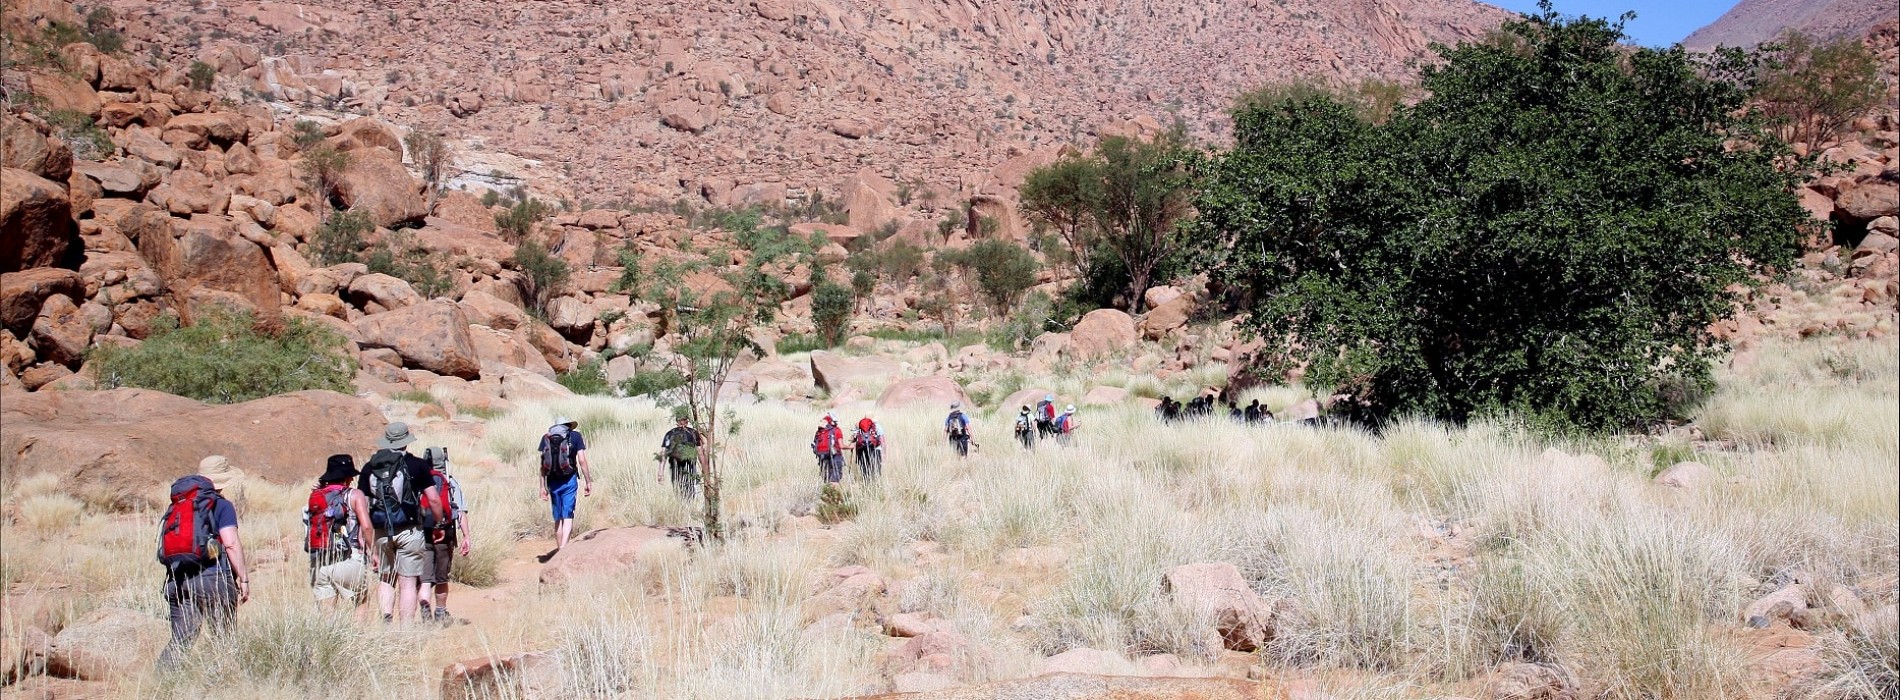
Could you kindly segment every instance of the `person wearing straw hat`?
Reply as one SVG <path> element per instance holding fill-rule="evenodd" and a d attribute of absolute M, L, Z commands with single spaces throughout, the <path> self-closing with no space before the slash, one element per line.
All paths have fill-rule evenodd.
<path fill-rule="evenodd" d="M 576 492 L 590 497 L 592 479 L 586 452 L 586 442 L 578 427 L 578 420 L 560 416 L 541 439 L 538 448 L 541 458 L 540 472 L 543 480 L 542 498 L 549 501 L 556 531 L 556 552 L 564 548 L 570 535 L 576 507 Z"/>
<path fill-rule="evenodd" d="M 1066 406 L 1062 414 L 1058 417 L 1055 427 L 1056 437 L 1059 443 L 1065 446 L 1070 443 L 1072 434 L 1078 426 L 1075 406 L 1071 404 Z"/>
<path fill-rule="evenodd" d="M 367 511 L 367 503 L 362 493 L 350 485 L 361 475 L 349 454 L 336 454 L 328 458 L 325 471 L 318 479 L 303 513 L 303 521 L 306 528 L 306 548 L 310 554 L 312 594 L 320 608 L 355 610 L 359 619 L 366 613 L 367 587 L 367 563 L 361 535 L 363 524 L 357 517 L 358 510 Z"/>
<path fill-rule="evenodd" d="M 358 521 L 371 525 L 359 533 L 375 532 L 373 546 L 368 542 L 361 543 L 368 554 L 371 570 L 379 573 L 378 602 L 385 621 L 413 621 L 417 616 L 420 597 L 419 589 L 427 552 L 427 539 L 420 526 L 421 494 L 435 485 L 428 461 L 408 452 L 406 447 L 417 440 L 405 422 L 392 422 L 377 443 L 378 450 L 364 465 L 356 487 L 364 496 L 358 503 Z"/>
<path fill-rule="evenodd" d="M 236 508 L 224 494 L 240 485 L 243 474 L 224 457 L 215 454 L 200 461 L 198 474 L 182 478 L 173 485 L 174 501 L 166 516 L 168 521 L 173 511 L 189 512 L 203 507 L 202 522 L 210 526 L 196 549 L 204 556 L 190 556 L 184 561 L 168 563 L 168 575 L 162 594 L 167 603 L 172 637 L 159 659 L 160 668 L 173 668 L 206 626 L 218 632 L 229 626 L 238 606 L 249 600 L 249 572 L 240 538 Z M 161 527 L 160 561 L 164 563 L 168 537 Z"/>

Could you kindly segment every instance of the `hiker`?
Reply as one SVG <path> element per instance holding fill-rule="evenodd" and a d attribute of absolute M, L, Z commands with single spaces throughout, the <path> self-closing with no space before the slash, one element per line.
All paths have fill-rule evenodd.
<path fill-rule="evenodd" d="M 1058 442 L 1066 446 L 1070 443 L 1071 435 L 1077 426 L 1076 407 L 1071 403 L 1058 418 L 1054 429 Z"/>
<path fill-rule="evenodd" d="M 690 499 L 696 494 L 699 475 L 697 463 L 703 442 L 701 434 L 689 424 L 689 416 L 682 410 L 675 413 L 676 426 L 663 435 L 661 450 L 663 468 L 659 478 L 663 481 L 670 474 L 672 483 L 680 498 Z"/>
<path fill-rule="evenodd" d="M 1028 405 L 1023 405 L 1015 420 L 1014 427 L 1014 433 L 1018 441 L 1026 449 L 1033 449 L 1036 438 L 1035 425 L 1035 420 Z"/>
<path fill-rule="evenodd" d="M 944 429 L 953 448 L 960 457 L 967 457 L 971 441 L 969 431 L 969 418 L 961 411 L 960 402 L 952 402 L 951 411 L 945 420 Z"/>
<path fill-rule="evenodd" d="M 865 416 L 858 422 L 851 439 L 855 457 L 861 478 L 867 480 L 875 478 L 881 474 L 882 456 L 882 442 L 883 438 L 881 430 L 872 418 Z"/>
<path fill-rule="evenodd" d="M 466 519 L 467 509 L 464 494 L 457 479 L 449 473 L 449 459 L 446 447 L 430 447 L 425 450 L 424 459 L 430 466 L 435 487 L 424 493 L 424 506 L 421 510 L 422 527 L 427 539 L 427 553 L 422 584 L 433 588 L 433 596 L 423 593 L 422 614 L 436 621 L 446 623 L 454 620 L 446 607 L 454 558 L 458 555 L 468 556 L 472 540 Z"/>
<path fill-rule="evenodd" d="M 1047 438 L 1053 434 L 1054 423 L 1057 415 L 1054 403 L 1055 397 L 1053 393 L 1045 395 L 1041 401 L 1037 404 L 1035 417 L 1037 429 L 1040 437 Z"/>
<path fill-rule="evenodd" d="M 312 593 L 320 609 L 353 610 L 360 620 L 364 615 L 368 589 L 367 564 L 361 536 L 362 523 L 357 516 L 357 502 L 363 499 L 362 493 L 350 485 L 360 476 L 353 457 L 347 454 L 336 454 L 328 458 L 325 470 L 319 477 L 308 498 L 303 515 L 305 530 L 305 549 L 310 559 Z"/>
<path fill-rule="evenodd" d="M 1247 407 L 1243 411 L 1243 418 L 1245 423 L 1252 424 L 1261 422 L 1263 409 L 1259 404 L 1258 399 L 1253 399 Z"/>
<path fill-rule="evenodd" d="M 369 524 L 373 534 L 373 547 L 366 543 L 362 548 L 368 553 L 371 570 L 379 574 L 378 605 L 384 621 L 410 621 L 416 617 L 420 596 L 420 585 L 428 549 L 427 537 L 421 526 L 420 512 L 424 492 L 436 486 L 428 461 L 406 450 L 416 439 L 405 422 L 389 423 L 377 444 L 378 449 L 364 464 L 357 482 L 357 489 L 363 498 L 355 499 L 358 521 Z"/>
<path fill-rule="evenodd" d="M 162 516 L 159 534 L 158 560 L 168 569 L 162 594 L 168 606 L 172 638 L 158 660 L 161 668 L 174 668 L 205 626 L 220 630 L 229 625 L 239 605 L 249 600 L 249 573 L 240 539 L 236 507 L 222 493 L 241 476 L 224 457 L 214 455 L 201 460 L 199 473 L 180 478 L 171 486 L 170 503 Z"/>
<path fill-rule="evenodd" d="M 1236 422 L 1244 422 L 1244 413 L 1234 400 L 1230 398 L 1226 402 L 1228 414 L 1229 418 Z"/>
<path fill-rule="evenodd" d="M 1182 404 L 1169 397 L 1164 397 L 1161 407 L 1163 422 L 1172 423 L 1179 419 L 1182 408 Z"/>
<path fill-rule="evenodd" d="M 811 447 L 819 462 L 822 480 L 832 485 L 841 481 L 843 461 L 842 450 L 844 439 L 842 433 L 836 422 L 835 415 L 831 413 L 826 413 L 813 439 Z"/>
<path fill-rule="evenodd" d="M 555 522 L 556 552 L 564 548 L 570 536 L 576 507 L 576 494 L 591 496 L 591 471 L 586 453 L 586 442 L 578 427 L 578 420 L 560 416 L 541 438 L 538 445 L 542 483 L 541 497 L 550 502 L 552 518 Z"/>

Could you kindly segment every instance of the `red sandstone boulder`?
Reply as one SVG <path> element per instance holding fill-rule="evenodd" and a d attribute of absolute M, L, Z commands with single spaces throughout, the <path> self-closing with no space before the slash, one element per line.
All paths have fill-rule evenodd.
<path fill-rule="evenodd" d="M 402 357 L 405 365 L 447 376 L 475 379 L 480 376 L 480 357 L 468 332 L 469 321 L 463 311 L 453 302 L 439 299 L 361 318 L 355 322 L 362 348 L 391 348 Z"/>

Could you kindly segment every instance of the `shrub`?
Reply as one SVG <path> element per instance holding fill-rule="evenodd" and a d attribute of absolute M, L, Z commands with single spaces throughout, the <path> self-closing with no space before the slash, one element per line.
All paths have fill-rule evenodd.
<path fill-rule="evenodd" d="M 122 34 L 115 28 L 116 17 L 111 8 L 102 5 L 91 8 L 86 14 L 85 19 L 86 42 L 93 44 L 103 54 L 116 54 L 123 49 L 124 42 Z"/>
<path fill-rule="evenodd" d="M 819 338 L 829 346 L 835 346 L 841 343 L 848 326 L 855 303 L 855 299 L 850 288 L 825 280 L 815 285 L 812 291 L 812 317 Z"/>
<path fill-rule="evenodd" d="M 816 335 L 797 333 L 781 336 L 775 343 L 775 349 L 778 354 L 782 355 L 826 349 L 833 346 L 826 343 Z"/>
<path fill-rule="evenodd" d="M 1023 291 L 1034 285 L 1039 266 L 1033 255 L 1015 243 L 994 239 L 984 239 L 955 255 L 960 265 L 973 272 L 979 289 L 999 314 L 1006 314 Z"/>
<path fill-rule="evenodd" d="M 858 514 L 858 506 L 851 501 L 847 494 L 835 484 L 827 483 L 821 491 L 815 516 L 825 525 L 834 525 L 853 518 Z"/>
<path fill-rule="evenodd" d="M 386 274 L 407 281 L 414 290 L 425 298 L 432 298 L 444 295 L 453 288 L 454 280 L 442 255 L 423 248 L 416 244 L 413 234 L 405 230 L 398 230 L 390 233 L 383 243 L 371 252 L 365 261 L 370 272 Z"/>
<path fill-rule="evenodd" d="M 327 145 L 318 145 L 305 152 L 303 158 L 305 180 L 310 184 L 320 200 L 319 206 L 326 209 L 335 205 L 339 185 L 343 174 L 351 165 L 351 157 L 348 152 L 338 150 Z"/>
<path fill-rule="evenodd" d="M 94 120 L 83 112 L 72 110 L 57 110 L 46 115 L 46 121 L 56 129 L 61 139 L 67 143 L 76 158 L 91 160 L 102 160 L 116 153 L 116 146 L 106 131 L 98 127 Z"/>
<path fill-rule="evenodd" d="M 1679 50 L 1625 49 L 1621 28 L 1597 19 L 1564 20 L 1549 11 L 1506 24 L 1500 39 L 1441 50 L 1444 62 L 1423 70 L 1424 101 L 1396 109 L 1386 125 L 1367 123 L 1354 106 L 1320 93 L 1242 105 L 1236 112 L 1236 147 L 1216 164 L 1199 200 L 1196 250 L 1206 252 L 1217 285 L 1248 292 L 1246 327 L 1309 366 L 1306 382 L 1355 395 L 1357 418 L 1383 421 L 1406 413 L 1458 422 L 1486 414 L 1515 413 L 1550 428 L 1604 430 L 1650 424 L 1681 411 L 1671 403 L 1711 383 L 1709 325 L 1732 312 L 1734 286 L 1794 261 L 1803 213 L 1791 193 L 1799 177 L 1777 165 L 1792 161 L 1789 149 L 1744 115 L 1745 90 L 1707 77 Z"/>
<path fill-rule="evenodd" d="M 299 120 L 293 125 L 292 138 L 295 144 L 301 149 L 307 149 L 320 143 L 326 138 L 322 125 L 314 121 L 308 120 Z"/>
<path fill-rule="evenodd" d="M 212 86 L 217 75 L 215 67 L 203 61 L 193 61 L 188 68 L 187 77 L 190 87 L 194 90 L 202 91 L 209 90 Z"/>
<path fill-rule="evenodd" d="M 637 295 L 642 285 L 639 254 L 631 241 L 627 241 L 617 254 L 618 262 L 623 268 L 621 274 L 611 286 L 609 291 L 631 295 Z"/>
<path fill-rule="evenodd" d="M 557 375 L 556 380 L 563 386 L 578 395 L 596 395 L 600 396 L 611 395 L 612 389 L 605 375 L 604 363 L 597 358 L 584 361 L 571 370 Z"/>
<path fill-rule="evenodd" d="M 991 345 L 999 349 L 1021 349 L 1042 333 L 1050 330 L 1049 323 L 1055 311 L 1053 299 L 1038 290 L 1026 295 L 1020 304 L 994 332 L 989 340 Z"/>
<path fill-rule="evenodd" d="M 1094 302 L 1121 305 L 1131 312 L 1140 312 L 1143 292 L 1157 280 L 1170 276 L 1186 239 L 1176 224 L 1188 216 L 1197 173 L 1195 151 L 1189 146 L 1184 131 L 1178 127 L 1147 142 L 1116 136 L 1102 138 L 1092 152 L 1068 157 L 1029 173 L 1022 188 L 1023 211 L 1032 221 L 1052 227 L 1069 246 L 1069 256 L 1088 289 L 1105 293 Z M 1101 278 L 1114 278 L 1117 289 L 1098 283 Z M 1117 269 L 1126 277 L 1112 277 Z"/>
<path fill-rule="evenodd" d="M 334 213 L 313 233 L 310 244 L 313 257 L 319 266 L 328 266 L 351 262 L 361 262 L 362 254 L 366 246 L 365 236 L 374 230 L 374 226 L 366 213 L 352 210 Z"/>
<path fill-rule="evenodd" d="M 1768 60 L 1756 88 L 1756 95 L 1785 138 L 1818 148 L 1840 134 L 1853 120 L 1879 105 L 1886 93 L 1880 76 L 1880 60 L 1858 39 L 1847 35 L 1824 43 L 1798 31 L 1784 36 L 1779 43 L 1766 48 Z"/>
<path fill-rule="evenodd" d="M 127 348 L 100 346 L 91 358 L 96 380 L 104 387 L 126 386 L 152 389 L 213 403 L 234 403 L 313 388 L 350 393 L 357 366 L 344 350 L 345 338 L 321 324 L 286 316 L 280 324 L 256 324 L 249 313 L 215 313 L 186 328 L 161 323 L 142 344 Z"/>
<path fill-rule="evenodd" d="M 495 221 L 500 233 L 507 239 L 513 241 L 519 240 L 531 233 L 534 226 L 548 214 L 549 208 L 546 204 L 531 196 L 518 201 L 504 212 L 495 215 Z"/>
<path fill-rule="evenodd" d="M 520 284 L 525 297 L 529 300 L 536 313 L 545 317 L 547 306 L 553 295 L 571 277 L 571 271 L 565 260 L 550 254 L 539 241 L 529 240 L 517 245 L 513 261 L 523 274 Z"/>
<path fill-rule="evenodd" d="M 963 209 L 959 208 L 953 208 L 946 211 L 944 218 L 939 221 L 937 227 L 939 236 L 946 240 L 957 230 L 964 227 L 966 221 Z"/>
<path fill-rule="evenodd" d="M 428 130 L 416 130 L 404 137 L 404 143 L 413 162 L 422 170 L 430 201 L 433 203 L 453 162 L 453 151 L 448 141 L 439 134 Z"/>
<path fill-rule="evenodd" d="M 618 384 L 621 393 L 627 396 L 644 396 L 657 394 L 684 386 L 686 380 L 676 371 L 647 371 L 637 373 Z"/>

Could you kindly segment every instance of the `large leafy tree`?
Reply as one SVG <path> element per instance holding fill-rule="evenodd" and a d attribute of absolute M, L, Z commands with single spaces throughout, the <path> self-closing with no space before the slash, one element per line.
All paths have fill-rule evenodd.
<path fill-rule="evenodd" d="M 1071 155 L 1027 175 L 1020 194 L 1026 216 L 1053 228 L 1065 242 L 1084 288 L 1118 298 L 1132 312 L 1139 312 L 1144 290 L 1165 274 L 1184 239 L 1178 224 L 1192 212 L 1195 152 L 1188 144 L 1183 129 L 1177 128 L 1145 141 L 1115 135 L 1101 139 L 1091 153 Z M 1105 275 L 1117 277 L 1109 284 L 1103 284 Z"/>
<path fill-rule="evenodd" d="M 1278 364 L 1307 363 L 1309 381 L 1354 394 L 1353 410 L 1373 421 L 1412 413 L 1458 421 L 1485 413 L 1510 412 L 1561 428 L 1614 429 L 1668 418 L 1711 384 L 1709 325 L 1735 308 L 1731 286 L 1792 260 L 1805 215 L 1790 192 L 1797 179 L 1791 153 L 1746 110 L 1747 91 L 1679 49 L 1655 50 L 1624 46 L 1620 23 L 1558 17 L 1545 3 L 1542 13 L 1509 23 L 1489 41 L 1439 49 L 1444 61 L 1421 74 L 1426 98 L 1374 126 L 1352 100 L 1304 90 L 1254 95 L 1236 107 L 1236 148 L 1213 163 L 1198 202 L 1197 236 L 1216 278 L 1251 312 L 1245 323 L 1278 350 Z"/>

